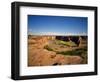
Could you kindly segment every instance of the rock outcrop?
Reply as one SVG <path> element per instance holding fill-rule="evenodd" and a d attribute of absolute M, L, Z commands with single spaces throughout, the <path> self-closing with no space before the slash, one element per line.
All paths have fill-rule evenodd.
<path fill-rule="evenodd" d="M 59 65 L 75 64 L 80 64 L 82 60 L 82 58 L 78 56 L 65 56 L 61 54 L 56 54 L 56 53 L 52 51 L 48 51 L 44 49 L 34 49 L 34 51 L 30 53 L 29 57 L 28 61 L 29 59 L 28 65 L 31 66 L 46 66 Z"/>
<path fill-rule="evenodd" d="M 43 46 L 48 45 L 49 40 L 54 40 L 57 38 L 54 36 L 37 36 L 39 37 L 35 36 L 29 36 L 28 43 L 28 66 L 45 66 L 60 65 L 67 65 L 72 64 L 70 65 L 75 64 L 81 64 L 81 63 L 83 60 L 81 57 L 76 55 L 72 56 L 69 54 L 69 57 L 68 55 L 56 54 L 56 52 L 52 51 L 48 51 L 48 50 L 43 48 L 45 47 Z M 81 38 L 80 39 L 81 41 Z"/>

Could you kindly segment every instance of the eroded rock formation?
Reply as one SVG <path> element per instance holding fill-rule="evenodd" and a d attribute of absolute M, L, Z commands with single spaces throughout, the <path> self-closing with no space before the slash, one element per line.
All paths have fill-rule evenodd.
<path fill-rule="evenodd" d="M 69 56 L 67 56 L 60 54 L 55 54 L 57 53 L 53 51 L 49 51 L 45 49 L 44 48 L 45 45 L 48 45 L 49 40 L 55 40 L 55 36 L 50 37 L 52 36 L 37 36 L 39 37 L 35 36 L 31 36 L 30 38 L 29 36 L 28 43 L 28 66 L 47 66 L 56 65 L 60 65 L 75 64 L 80 64 L 81 63 L 83 59 L 79 56 L 70 56 L 70 53 Z"/>
<path fill-rule="evenodd" d="M 56 53 L 52 51 L 48 51 L 44 49 L 33 49 L 35 50 L 30 53 L 29 52 L 29 57 L 28 61 L 29 59 L 28 64 L 30 66 L 44 66 L 57 65 L 61 65 L 74 64 L 80 64 L 82 62 L 82 58 L 78 56 L 65 56 L 61 54 L 56 54 Z"/>

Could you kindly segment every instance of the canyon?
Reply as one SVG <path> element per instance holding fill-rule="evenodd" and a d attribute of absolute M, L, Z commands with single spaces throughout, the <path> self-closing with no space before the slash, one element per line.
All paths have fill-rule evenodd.
<path fill-rule="evenodd" d="M 86 37 L 80 36 L 75 37 L 66 36 L 62 36 L 64 37 L 60 36 L 59 37 L 57 36 L 39 36 L 29 35 L 28 38 L 28 66 L 47 66 L 62 65 L 69 65 L 82 64 L 86 64 L 87 62 L 86 60 L 87 56 L 86 57 L 84 62 L 84 58 L 80 56 L 81 55 L 85 55 L 84 54 L 84 53 L 82 53 L 79 55 L 78 56 L 76 52 L 75 54 L 70 53 L 72 54 L 68 53 L 70 54 L 67 53 L 70 52 L 80 49 L 84 49 L 82 48 L 87 47 L 87 37 L 85 36 Z M 78 45 L 74 42 L 76 41 L 74 41 L 76 39 L 79 39 L 77 40 L 79 43 Z M 88 54 L 85 53 L 86 56 Z M 66 51 L 67 55 L 65 53 Z M 74 37 L 74 39 L 73 41 L 73 39 Z"/>

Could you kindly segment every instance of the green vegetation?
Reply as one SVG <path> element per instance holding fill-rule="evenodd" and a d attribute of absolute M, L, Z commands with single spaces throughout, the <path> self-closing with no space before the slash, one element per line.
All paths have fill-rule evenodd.
<path fill-rule="evenodd" d="M 84 48 L 74 49 L 76 50 L 67 51 L 57 52 L 57 54 L 70 55 L 77 55 L 86 54 L 87 50 L 87 48 L 85 46 Z"/>
<path fill-rule="evenodd" d="M 60 40 L 55 40 L 55 41 L 52 45 L 48 45 L 44 46 L 44 49 L 47 49 L 49 51 L 53 51 L 57 53 L 55 54 L 61 54 L 66 56 L 70 55 L 68 56 L 79 56 L 83 59 L 82 63 L 85 64 L 87 63 L 87 47 L 86 46 L 84 47 L 79 48 L 79 46 L 76 50 L 76 48 L 68 51 L 69 50 L 65 51 L 59 51 L 59 48 L 68 48 L 68 46 L 73 47 L 73 46 L 76 47 L 76 44 L 73 42 L 69 42 L 68 40 L 68 42 Z M 57 51 L 57 49 L 58 49 L 58 50 Z"/>
<path fill-rule="evenodd" d="M 83 47 L 83 48 L 76 49 L 71 51 L 68 51 L 56 52 L 58 54 L 67 55 L 76 56 L 74 55 L 79 56 L 83 58 L 83 62 L 81 63 L 87 63 L 87 47 Z"/>
<path fill-rule="evenodd" d="M 45 47 L 44 45 L 44 49 L 47 49 L 49 51 L 53 51 L 52 47 L 51 49 L 47 44 Z"/>
<path fill-rule="evenodd" d="M 56 44 L 60 45 L 73 46 L 77 46 L 74 42 L 70 41 L 66 41 L 68 42 L 60 40 L 56 40 Z"/>

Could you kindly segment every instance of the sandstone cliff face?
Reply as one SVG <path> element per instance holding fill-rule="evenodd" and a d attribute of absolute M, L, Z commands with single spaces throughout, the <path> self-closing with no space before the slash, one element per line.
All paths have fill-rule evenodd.
<path fill-rule="evenodd" d="M 32 37 L 29 39 L 28 38 L 28 43 L 29 45 L 33 45 L 37 48 L 42 48 L 46 45 L 48 45 L 49 40 L 54 40 L 55 38 L 55 36 L 37 36 L 39 37 L 34 36 Z"/>
<path fill-rule="evenodd" d="M 32 45 L 37 48 L 42 48 L 46 45 L 48 44 L 48 39 L 49 41 L 48 37 L 44 37 L 41 36 L 37 37 L 30 37 L 32 38 L 28 40 L 28 42 L 29 46 L 33 46 Z"/>
<path fill-rule="evenodd" d="M 45 49 L 44 48 L 45 45 L 48 45 L 49 40 L 53 40 L 56 38 L 54 36 L 50 37 L 52 36 L 40 36 L 36 37 L 32 37 L 29 39 L 28 40 L 28 45 L 29 43 L 28 48 L 28 66 L 48 66 L 57 65 L 61 65 L 76 64 L 80 64 L 81 63 L 83 59 L 79 56 L 67 56 L 60 54 L 55 54 L 57 53 L 53 51 L 49 51 Z"/>
<path fill-rule="evenodd" d="M 56 54 L 55 52 L 44 50 L 46 49 L 37 49 L 39 50 L 36 49 L 30 54 L 29 59 L 29 63 L 28 61 L 29 66 L 46 66 L 59 65 L 75 64 L 80 64 L 82 60 L 82 58 L 78 56 L 65 56 L 61 54 Z"/>

